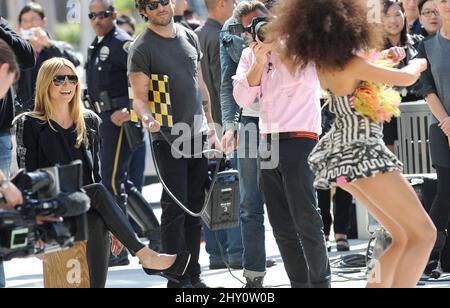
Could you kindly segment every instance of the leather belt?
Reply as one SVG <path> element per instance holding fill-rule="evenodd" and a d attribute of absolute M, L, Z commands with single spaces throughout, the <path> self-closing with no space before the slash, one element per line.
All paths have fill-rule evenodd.
<path fill-rule="evenodd" d="M 306 138 L 311 139 L 317 141 L 319 140 L 319 135 L 315 133 L 311 132 L 302 131 L 299 131 L 295 132 L 286 132 L 275 134 L 267 134 L 262 137 L 266 137 L 268 141 L 269 141 L 273 139 L 284 140 L 291 139 Z"/>

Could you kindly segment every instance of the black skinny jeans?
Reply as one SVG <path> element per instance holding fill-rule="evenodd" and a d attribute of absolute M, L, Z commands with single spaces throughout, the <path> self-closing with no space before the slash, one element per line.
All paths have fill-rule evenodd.
<path fill-rule="evenodd" d="M 269 220 L 273 229 L 274 236 L 281 254 L 287 274 L 293 288 L 328 288 L 331 284 L 331 272 L 324 237 L 322 220 L 318 211 L 314 187 L 313 186 L 314 177 L 306 160 L 317 142 L 310 139 L 305 138 L 301 139 L 280 140 L 279 147 L 279 165 L 274 169 L 261 169 L 261 184 L 266 203 Z M 277 155 L 277 148 L 271 148 L 272 155 Z"/>
<path fill-rule="evenodd" d="M 348 193 L 340 188 L 337 188 L 334 197 L 334 230 L 335 234 L 348 234 L 349 227 L 350 223 L 350 212 L 353 198 L 351 194 Z M 321 214 L 324 225 L 324 230 L 325 236 L 330 236 L 331 227 L 333 223 L 333 219 L 331 213 L 331 190 L 317 190 L 318 200 L 318 204 L 321 211 Z"/>
<path fill-rule="evenodd" d="M 91 200 L 91 208 L 88 212 L 88 217 L 89 237 L 87 243 L 87 262 L 89 267 L 90 283 L 90 288 L 103 288 L 106 283 L 110 250 L 110 242 L 108 232 L 109 231 L 126 247 L 130 250 L 131 253 L 135 253 L 142 249 L 145 245 L 140 242 L 135 233 L 126 216 L 116 203 L 113 197 L 102 184 L 92 184 L 84 187 L 84 189 Z"/>

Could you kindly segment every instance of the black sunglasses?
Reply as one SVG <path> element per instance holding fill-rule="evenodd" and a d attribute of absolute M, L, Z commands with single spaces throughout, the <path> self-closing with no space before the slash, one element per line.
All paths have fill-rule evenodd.
<path fill-rule="evenodd" d="M 99 13 L 90 12 L 88 15 L 89 19 L 91 20 L 95 20 L 96 17 L 99 17 L 101 19 L 107 18 L 112 16 L 113 12 L 112 10 L 106 10 L 108 11 L 97 12 Z"/>
<path fill-rule="evenodd" d="M 53 82 L 55 86 L 62 86 L 66 81 L 67 80 L 69 84 L 73 85 L 77 85 L 78 83 L 78 77 L 75 75 L 57 75 L 53 78 Z"/>
<path fill-rule="evenodd" d="M 163 6 L 167 6 L 170 2 L 170 0 L 160 0 L 158 1 L 151 1 L 146 4 L 146 7 L 151 11 L 153 11 L 157 9 L 160 3 Z"/>

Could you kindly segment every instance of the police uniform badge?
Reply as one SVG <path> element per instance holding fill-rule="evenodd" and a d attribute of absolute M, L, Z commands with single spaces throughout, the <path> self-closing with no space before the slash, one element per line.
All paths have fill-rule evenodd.
<path fill-rule="evenodd" d="M 109 58 L 110 54 L 110 50 L 108 46 L 104 46 L 100 49 L 99 56 L 99 57 L 101 61 L 105 61 Z"/>
<path fill-rule="evenodd" d="M 126 42 L 125 42 L 123 46 L 123 50 L 127 53 L 129 53 L 129 50 L 132 43 L 132 41 L 128 41 Z"/>

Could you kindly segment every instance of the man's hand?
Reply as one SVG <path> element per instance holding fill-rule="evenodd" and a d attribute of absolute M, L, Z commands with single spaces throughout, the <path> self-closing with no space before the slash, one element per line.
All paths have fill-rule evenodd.
<path fill-rule="evenodd" d="M 152 115 L 144 115 L 142 118 L 143 127 L 147 129 L 151 132 L 154 133 L 159 132 L 161 128 L 161 124 L 157 121 L 154 119 Z"/>
<path fill-rule="evenodd" d="M 130 114 L 126 108 L 124 108 L 124 109 L 116 111 L 111 115 L 111 120 L 116 126 L 120 127 L 126 122 L 130 121 Z"/>
<path fill-rule="evenodd" d="M 439 126 L 442 130 L 446 136 L 450 137 L 450 117 L 447 117 L 439 123 Z"/>
<path fill-rule="evenodd" d="M 221 143 L 218 138 L 217 134 L 215 130 L 210 130 L 209 134 L 208 135 L 208 140 L 209 148 L 212 149 L 222 152 L 223 152 L 223 150 L 221 144 Z M 209 160 L 210 159 L 215 159 L 221 157 L 222 155 L 217 152 L 215 152 L 208 155 Z"/>
<path fill-rule="evenodd" d="M 7 209 L 12 209 L 17 206 L 22 204 L 23 203 L 23 199 L 22 194 L 18 188 L 13 184 L 9 183 L 7 188 L 2 192 L 3 196 L 6 201 L 6 205 L 2 206 Z"/>
<path fill-rule="evenodd" d="M 227 156 L 232 153 L 237 149 L 237 139 L 236 135 L 235 130 L 231 129 L 228 129 L 225 133 L 221 141 L 221 145 L 224 152 Z"/>

